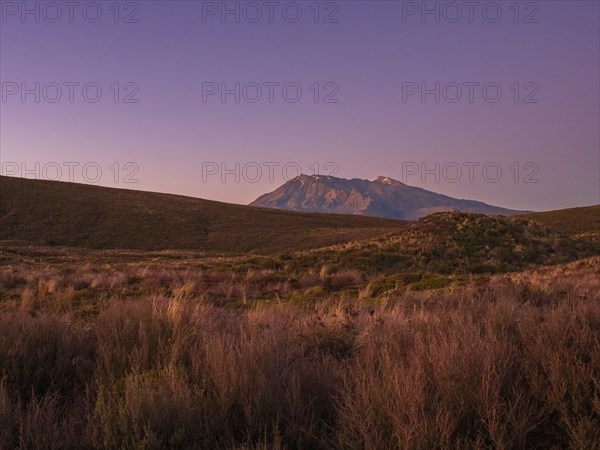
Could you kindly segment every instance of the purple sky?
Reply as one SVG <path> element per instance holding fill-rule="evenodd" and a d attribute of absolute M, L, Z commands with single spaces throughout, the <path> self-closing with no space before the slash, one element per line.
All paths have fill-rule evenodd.
<path fill-rule="evenodd" d="M 517 13 L 513 1 L 479 2 L 470 21 L 468 8 L 462 6 L 462 17 L 452 24 L 457 2 L 426 2 L 428 9 L 440 8 L 439 24 L 433 14 L 421 17 L 424 2 L 360 1 L 320 2 L 279 2 L 270 24 L 269 8 L 261 2 L 225 2 L 227 9 L 240 8 L 240 24 L 231 13 L 223 21 L 219 13 L 203 16 L 222 2 L 178 1 L 100 2 L 79 2 L 70 21 L 68 8 L 62 5 L 62 17 L 54 24 L 57 2 L 25 2 L 30 11 L 39 8 L 39 24 L 33 12 L 22 17 L 22 2 L 1 2 L 3 15 L 0 25 L 0 77 L 2 84 L 0 131 L 2 174 L 24 175 L 22 162 L 33 172 L 28 177 L 56 178 L 55 163 L 63 168 L 61 180 L 69 180 L 67 163 L 79 163 L 72 173 L 72 180 L 85 183 L 82 166 L 93 162 L 103 170 L 98 185 L 176 193 L 236 203 L 246 203 L 284 183 L 283 165 L 291 178 L 297 171 L 331 173 L 347 178 L 373 178 L 381 174 L 451 196 L 474 199 L 511 208 L 545 210 L 600 203 L 600 1 L 555 1 L 521 2 Z M 240 82 L 240 103 L 235 103 L 234 94 L 203 96 L 203 90 L 226 83 L 231 89 Z M 435 94 L 403 96 L 403 90 L 416 86 L 435 90 L 435 82 L 440 82 L 440 103 L 435 103 Z M 303 94 L 297 103 L 286 102 L 281 88 L 287 83 L 298 83 Z M 97 104 L 83 99 L 82 85 L 96 82 L 103 92 Z M 233 174 L 207 173 L 224 164 L 234 172 L 239 161 L 239 183 Z M 495 103 L 485 100 L 482 86 L 488 84 L 487 98 L 495 97 L 495 86 L 502 88 L 502 97 Z M 40 83 L 38 104 L 33 93 L 21 97 L 23 86 L 35 92 L 35 82 Z M 125 178 L 137 165 L 136 184 L 125 183 Z M 262 85 L 262 97 L 254 104 L 255 84 Z M 268 82 L 275 82 L 273 103 L 269 102 Z M 455 104 L 456 84 L 462 85 L 462 97 Z M 73 81 L 73 103 L 69 101 L 68 83 Z M 465 83 L 474 83 L 472 103 Z M 258 4 L 262 18 L 251 24 Z M 103 16 L 93 24 L 97 4 Z M 61 86 L 62 96 L 52 104 L 58 93 L 53 82 Z M 303 16 L 292 24 L 298 5 Z M 498 5 L 503 17 L 493 24 Z M 130 93 L 137 103 L 122 102 Z M 89 99 L 95 93 L 93 86 L 86 91 Z M 138 23 L 123 23 L 127 15 Z M 271 181 L 268 164 L 275 164 Z M 430 169 L 423 181 L 423 165 Z M 338 23 L 323 23 L 327 16 Z M 86 175 L 93 181 L 94 167 Z M 293 85 L 286 93 L 295 96 Z"/>

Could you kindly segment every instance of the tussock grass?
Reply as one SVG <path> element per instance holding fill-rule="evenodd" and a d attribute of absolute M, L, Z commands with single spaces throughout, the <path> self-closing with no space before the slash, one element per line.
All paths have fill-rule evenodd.
<path fill-rule="evenodd" d="M 450 289 L 402 290 L 358 299 L 368 280 L 358 272 L 313 273 L 317 287 L 333 282 L 360 287 L 349 295 L 323 290 L 319 301 L 304 303 L 285 298 L 221 308 L 201 279 L 217 285 L 239 283 L 246 291 L 283 282 L 274 270 L 257 270 L 207 275 L 165 271 L 170 287 L 154 284 L 138 296 L 130 295 L 130 276 L 145 277 L 128 265 L 104 286 L 111 286 L 93 314 L 77 315 L 72 299 L 60 307 L 43 302 L 44 298 L 60 304 L 60 296 L 79 276 L 79 271 L 48 272 L 54 283 L 43 277 L 43 267 L 26 275 L 13 266 L 1 280 L 12 290 L 30 288 L 32 304 L 4 299 L 0 323 L 0 448 L 126 448 L 287 449 L 492 448 L 598 448 L 600 433 L 600 260 L 593 258 L 559 266 L 497 276 Z M 86 266 L 87 283 L 107 276 Z"/>

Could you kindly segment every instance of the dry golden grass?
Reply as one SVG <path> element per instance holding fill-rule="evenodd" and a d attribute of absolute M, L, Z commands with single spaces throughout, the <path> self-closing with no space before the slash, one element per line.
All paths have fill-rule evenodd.
<path fill-rule="evenodd" d="M 333 449 L 528 448 L 599 448 L 600 436 L 600 257 L 559 266 L 497 276 L 439 290 L 393 291 L 377 298 L 361 295 L 371 281 L 355 269 L 331 274 L 323 268 L 303 279 L 318 301 L 296 302 L 293 291 L 304 288 L 301 282 L 283 278 L 275 270 L 255 268 L 239 271 L 157 266 L 149 263 L 45 264 L 23 262 L 0 270 L 3 296 L 0 331 L 0 448 L 46 449 L 79 448 Z M 226 298 L 247 300 L 223 303 Z"/>

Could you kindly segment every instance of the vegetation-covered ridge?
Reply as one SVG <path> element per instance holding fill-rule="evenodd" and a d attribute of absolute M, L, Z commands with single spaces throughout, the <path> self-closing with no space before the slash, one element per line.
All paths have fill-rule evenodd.
<path fill-rule="evenodd" d="M 176 270 L 150 262 L 48 262 L 31 260 L 0 267 L 0 292 L 11 292 L 0 303 L 0 448 L 49 449 L 329 449 L 534 448 L 596 448 L 600 438 L 600 259 L 596 257 L 558 266 L 488 277 L 452 289 L 384 291 L 368 299 L 335 291 L 315 293 L 313 302 L 301 303 L 272 296 L 269 301 L 250 301 L 242 308 L 218 308 L 213 299 L 244 288 L 251 290 L 285 289 L 284 282 L 268 269 L 246 271 L 243 282 L 232 278 L 236 273 L 214 269 Z M 95 289 L 95 311 L 86 311 L 76 293 Z M 315 277 L 321 284 L 332 278 L 324 271 Z M 126 290 L 128 286 L 141 289 L 137 296 Z"/>
<path fill-rule="evenodd" d="M 433 214 L 411 224 L 402 231 L 378 238 L 334 246 L 306 253 L 297 259 L 296 264 L 311 264 L 319 261 L 328 263 L 333 268 L 357 268 L 373 272 L 388 271 L 392 272 L 423 271 L 442 274 L 487 273 L 507 272 L 542 264 L 553 264 L 570 261 L 578 258 L 600 254 L 600 246 L 592 241 L 572 238 L 535 221 L 526 219 L 453 212 Z"/>
<path fill-rule="evenodd" d="M 534 220 L 571 236 L 581 237 L 600 241 L 600 205 L 593 206 L 573 208 L 530 214 L 522 217 L 529 219 Z"/>

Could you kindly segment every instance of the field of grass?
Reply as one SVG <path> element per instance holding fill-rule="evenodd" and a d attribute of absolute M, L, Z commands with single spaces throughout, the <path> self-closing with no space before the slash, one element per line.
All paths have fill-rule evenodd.
<path fill-rule="evenodd" d="M 600 204 L 595 206 L 572 208 L 554 211 L 535 213 L 523 216 L 524 218 L 534 220 L 570 236 L 581 236 L 592 237 L 596 240 L 600 240 Z"/>
<path fill-rule="evenodd" d="M 55 247 L 24 245 L 20 242 L 3 241 L 0 247 L 0 263 L 10 269 L 10 280 L 0 292 L 0 302 L 21 301 L 21 286 L 32 288 L 32 276 L 37 277 L 33 283 L 48 291 L 43 300 L 47 308 L 68 299 L 82 311 L 98 309 L 97 299 L 112 296 L 116 290 L 124 298 L 134 298 L 154 294 L 156 289 L 167 296 L 176 295 L 177 287 L 185 285 L 194 292 L 206 294 L 218 306 L 239 307 L 254 302 L 276 301 L 294 302 L 319 301 L 326 295 L 351 296 L 372 299 L 383 293 L 464 285 L 477 277 L 484 278 L 494 274 L 518 271 L 543 265 L 565 263 L 583 258 L 600 255 L 600 248 L 596 243 L 570 238 L 534 222 L 516 218 L 506 218 L 460 213 L 439 213 L 405 226 L 401 230 L 382 237 L 310 250 L 262 255 L 226 255 L 215 252 L 178 251 L 92 250 L 69 247 Z"/>
<path fill-rule="evenodd" d="M 0 449 L 424 449 L 600 449 L 600 247 L 595 235 L 594 208 L 573 211 L 570 221 L 561 212 L 513 218 L 442 212 L 410 223 L 358 217 L 299 214 L 251 208 L 169 195 L 0 178 Z"/>
<path fill-rule="evenodd" d="M 306 253 L 276 257 L 234 257 L 181 252 L 97 251 L 52 247 L 5 245 L 1 249 L 0 283 L 0 448 L 45 449 L 169 449 L 270 449 L 595 448 L 600 441 L 600 262 L 599 256 L 500 274 L 480 273 L 395 272 L 294 263 Z"/>
<path fill-rule="evenodd" d="M 150 250 L 177 249 L 231 253 L 292 251 L 346 242 L 356 239 L 370 238 L 401 229 L 406 223 L 399 221 L 366 217 L 322 214 L 307 214 L 236 205 L 181 196 L 52 181 L 34 180 L 0 176 L 0 240 L 15 240 L 45 245 L 61 245 L 99 249 L 127 249 Z"/>

